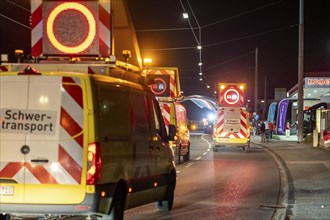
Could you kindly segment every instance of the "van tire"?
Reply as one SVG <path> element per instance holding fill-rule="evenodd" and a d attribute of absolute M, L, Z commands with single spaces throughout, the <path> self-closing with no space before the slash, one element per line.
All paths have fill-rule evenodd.
<path fill-rule="evenodd" d="M 155 202 L 155 204 L 157 211 L 162 211 L 164 212 L 169 211 L 172 209 L 174 200 L 174 192 L 176 184 L 176 170 L 172 171 L 170 175 L 168 184 L 166 190 L 165 196 L 163 201 L 161 201 Z"/>
<path fill-rule="evenodd" d="M 115 220 L 122 220 L 124 216 L 124 214 L 126 199 L 127 193 L 125 189 L 126 189 L 123 183 L 119 183 L 113 196 L 113 201 L 111 206 L 110 215 L 110 219 Z"/>
<path fill-rule="evenodd" d="M 176 147 L 175 152 L 174 159 L 175 157 L 175 165 L 179 165 L 181 162 L 181 145 L 178 146 L 180 147 Z"/>
<path fill-rule="evenodd" d="M 188 146 L 188 152 L 184 155 L 183 156 L 183 161 L 185 162 L 190 160 L 190 143 Z"/>
<path fill-rule="evenodd" d="M 10 220 L 11 219 L 11 215 L 7 214 L 0 214 L 0 220 Z"/>
<path fill-rule="evenodd" d="M 247 145 L 247 146 L 244 147 L 244 150 L 247 154 L 250 150 L 250 140 Z"/>

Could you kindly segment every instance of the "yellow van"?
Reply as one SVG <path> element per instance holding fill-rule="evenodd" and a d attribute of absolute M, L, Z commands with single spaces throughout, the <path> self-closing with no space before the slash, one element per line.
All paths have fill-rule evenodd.
<path fill-rule="evenodd" d="M 176 173 L 172 150 L 169 146 L 169 140 L 158 102 L 145 85 L 103 75 L 66 72 L 56 72 L 40 73 L 29 67 L 21 72 L 0 72 L 0 212 L 13 216 L 32 216 L 50 218 L 77 215 L 117 219 L 123 219 L 124 210 L 144 204 L 155 202 L 159 210 L 171 210 L 173 204 L 176 181 Z M 174 135 L 172 126 L 169 133 Z"/>
<path fill-rule="evenodd" d="M 188 124 L 187 113 L 185 108 L 179 101 L 173 100 L 166 100 L 159 98 L 159 101 L 166 127 L 168 129 L 170 125 L 174 125 L 176 127 L 175 132 L 174 139 L 169 142 L 173 150 L 174 154 L 174 158 L 175 164 L 181 164 L 181 156 L 184 162 L 190 160 L 190 133 L 188 128 Z"/>

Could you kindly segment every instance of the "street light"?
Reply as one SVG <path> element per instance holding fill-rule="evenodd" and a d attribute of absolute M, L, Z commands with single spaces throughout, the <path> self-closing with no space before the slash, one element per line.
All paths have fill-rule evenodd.
<path fill-rule="evenodd" d="M 183 17 L 184 19 L 188 19 L 189 17 L 188 13 L 184 12 L 186 13 L 183 13 Z"/>
<path fill-rule="evenodd" d="M 152 59 L 150 58 L 144 58 L 144 60 L 143 61 L 146 66 L 151 63 L 152 63 Z"/>

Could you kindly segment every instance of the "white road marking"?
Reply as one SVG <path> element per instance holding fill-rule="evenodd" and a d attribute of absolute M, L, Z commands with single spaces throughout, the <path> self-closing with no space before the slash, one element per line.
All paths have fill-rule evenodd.
<path fill-rule="evenodd" d="M 202 155 L 195 158 L 195 160 L 199 160 L 209 152 L 210 152 L 212 147 L 212 143 L 211 143 L 203 137 L 207 135 L 205 134 L 204 133 L 201 137 L 201 139 L 207 143 L 208 144 L 208 148 L 206 150 Z M 187 168 L 193 165 L 194 164 L 193 162 L 189 162 L 186 166 L 183 167 Z M 177 173 L 179 173 L 182 171 L 177 171 Z"/>
<path fill-rule="evenodd" d="M 187 168 L 193 165 L 195 163 L 191 162 L 189 163 L 185 166 Z"/>

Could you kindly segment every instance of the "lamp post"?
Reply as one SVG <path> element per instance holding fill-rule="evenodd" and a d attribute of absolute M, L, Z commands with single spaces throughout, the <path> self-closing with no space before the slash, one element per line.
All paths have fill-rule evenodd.
<path fill-rule="evenodd" d="M 299 21 L 299 41 L 298 62 L 298 143 L 302 142 L 303 138 L 303 121 L 304 117 L 303 110 L 303 100 L 304 94 L 303 88 L 304 68 L 304 62 L 303 64 L 304 56 L 304 17 L 303 13 L 304 9 L 304 0 L 300 0 L 300 9 L 299 14 L 300 12 Z"/>
<path fill-rule="evenodd" d="M 256 48 L 255 51 L 255 81 L 254 85 L 255 83 L 254 98 L 254 113 L 255 111 L 257 115 L 258 113 L 258 48 Z"/>

